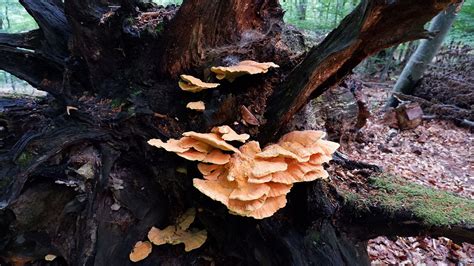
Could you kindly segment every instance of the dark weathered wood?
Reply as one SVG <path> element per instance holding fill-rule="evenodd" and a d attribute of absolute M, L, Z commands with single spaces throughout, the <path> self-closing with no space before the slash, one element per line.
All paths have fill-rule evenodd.
<path fill-rule="evenodd" d="M 26 49 L 30 49 L 34 50 L 39 48 L 41 44 L 42 38 L 42 34 L 40 30 L 33 30 L 25 33 L 11 34 L 0 33 L 0 45 L 3 45 L 13 47 L 18 47 Z"/>
<path fill-rule="evenodd" d="M 224 49 L 228 46 L 238 44 L 244 46 L 249 42 L 257 41 L 269 33 L 272 27 L 282 22 L 283 12 L 277 0 L 231 0 L 227 1 L 201 0 L 185 0 L 175 17 L 170 23 L 164 34 L 164 42 L 160 48 L 158 61 L 167 63 L 160 64 L 158 70 L 162 73 L 175 77 L 187 70 L 200 66 L 207 58 L 213 49 Z"/>
<path fill-rule="evenodd" d="M 385 1 L 375 1 L 363 0 L 351 14 L 346 17 L 336 29 L 332 31 L 322 43 L 311 50 L 304 60 L 291 72 L 281 87 L 276 89 L 269 104 L 265 117 L 269 119 L 262 137 L 276 136 L 281 126 L 287 122 L 311 99 L 319 96 L 330 87 L 338 82 L 348 74 L 365 58 L 383 49 L 396 44 L 429 36 L 422 26 L 434 16 L 450 4 L 458 0 L 446 0 L 440 1 L 434 0 L 419 2 L 415 6 L 411 0 Z"/>
<path fill-rule="evenodd" d="M 18 49 L 6 46 L 0 46 L 0 56 L 2 59 L 0 62 L 0 69 L 7 71 L 31 84 L 33 86 L 41 90 L 47 91 L 61 99 L 61 95 L 63 75 L 63 67 L 31 51 Z"/>
<path fill-rule="evenodd" d="M 454 105 L 446 104 L 435 103 L 419 97 L 411 95 L 407 95 L 402 93 L 394 93 L 394 96 L 403 101 L 415 102 L 420 104 L 424 111 L 429 114 L 435 115 L 439 118 L 448 120 L 452 120 L 458 123 L 462 123 L 463 119 L 470 120 L 474 119 L 474 116 L 471 111 Z"/>
<path fill-rule="evenodd" d="M 70 29 L 64 11 L 63 1 L 59 0 L 45 0 L 41 1 L 31 0 L 20 0 L 20 2 L 31 16 L 35 19 L 43 35 L 44 39 L 42 50 L 43 54 L 49 57 L 49 59 L 54 61 L 60 64 L 64 64 L 64 60 L 68 55 L 68 42 L 70 35 Z"/>

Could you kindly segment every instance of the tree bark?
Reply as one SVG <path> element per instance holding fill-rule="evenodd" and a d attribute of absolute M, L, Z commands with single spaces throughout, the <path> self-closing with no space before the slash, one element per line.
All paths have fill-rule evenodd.
<path fill-rule="evenodd" d="M 61 1 L 23 1 L 23 4 L 40 25 L 39 31 L 16 35 L 1 35 L 0 54 L 0 67 L 50 93 L 51 97 L 37 101 L 20 99 L 0 100 L 0 263 L 43 263 L 45 254 L 58 254 L 57 264 L 83 265 L 129 265 L 128 255 L 135 243 L 144 239 L 152 226 L 164 228 L 189 207 L 199 208 L 196 226 L 208 230 L 208 240 L 202 248 L 186 253 L 181 246 L 158 246 L 142 264 L 237 264 L 298 265 L 313 264 L 336 265 L 368 265 L 366 246 L 367 238 L 384 232 L 381 223 L 388 222 L 393 225 L 387 235 L 424 233 L 441 234 L 462 241 L 473 239 L 471 225 L 458 222 L 432 227 L 410 209 L 392 215 L 382 211 L 367 212 L 365 207 L 347 204 L 348 193 L 359 194 L 364 198 L 383 189 L 370 187 L 367 176 L 358 176 L 366 194 L 351 188 L 352 180 L 308 183 L 295 186 L 289 197 L 288 206 L 272 217 L 261 221 L 230 215 L 224 207 L 197 192 L 192 185 L 192 177 L 199 176 L 195 164 L 154 148 L 146 143 L 149 138 L 169 139 L 189 130 L 206 132 L 214 125 L 229 124 L 241 132 L 249 132 L 262 143 L 271 141 L 287 120 L 308 101 L 336 83 L 366 56 L 394 44 L 424 36 L 422 25 L 453 1 L 427 1 L 414 3 L 408 0 L 393 1 L 389 4 L 382 1 L 365 1 L 320 45 L 305 55 L 292 47 L 301 35 L 286 35 L 280 6 L 276 0 L 185 1 L 179 10 L 146 5 L 132 0 L 112 1 L 66 0 L 63 6 Z M 179 74 L 192 74 L 214 82 L 208 66 L 228 64 L 247 59 L 277 62 L 281 67 L 264 75 L 241 77 L 232 83 L 223 81 L 220 89 L 191 95 L 179 90 L 176 79 Z M 357 168 L 370 175 L 378 169 L 337 156 L 334 167 Z M 202 116 L 185 109 L 186 102 L 200 100 L 206 101 L 206 110 Z M 244 109 L 253 114 L 260 122 L 247 126 L 239 123 Z M 159 15 L 157 21 L 145 22 L 142 15 L 150 11 Z M 408 217 L 411 223 L 410 230 L 401 230 Z M 357 222 L 361 215 L 367 218 L 365 225 Z M 78 170 L 85 166 L 90 170 L 87 175 Z M 374 202 L 369 202 L 370 207 L 379 210 Z"/>
<path fill-rule="evenodd" d="M 428 66 L 432 61 L 436 54 L 439 50 L 453 23 L 456 17 L 461 4 L 454 4 L 449 6 L 447 10 L 441 13 L 434 18 L 430 26 L 429 31 L 437 35 L 433 38 L 426 40 L 422 40 L 415 52 L 410 58 L 399 77 L 393 89 L 393 93 L 412 94 L 417 83 L 419 82 Z M 397 101 L 392 95 L 387 102 L 387 107 L 393 107 L 397 105 Z"/>

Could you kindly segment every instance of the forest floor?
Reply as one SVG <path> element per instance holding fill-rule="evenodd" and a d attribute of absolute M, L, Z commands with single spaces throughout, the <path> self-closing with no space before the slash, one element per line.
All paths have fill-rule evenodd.
<path fill-rule="evenodd" d="M 371 81 L 362 81 L 364 85 L 362 91 L 367 96 L 372 115 L 368 120 L 367 124 L 361 131 L 361 137 L 343 144 L 341 150 L 355 160 L 361 161 L 380 166 L 389 173 L 426 186 L 455 193 L 468 198 L 474 199 L 474 148 L 474 136 L 468 129 L 458 127 L 452 122 L 440 120 L 427 120 L 414 129 L 401 131 L 390 127 L 383 122 L 383 107 L 387 94 L 393 86 L 393 82 L 380 83 Z M 474 264 L 474 245 L 465 243 L 460 246 L 443 237 L 437 238 L 414 237 L 390 239 L 379 237 L 369 241 L 368 251 L 373 265 L 392 264 L 417 265 L 421 263 L 426 265 L 443 264 L 453 265 L 458 264 L 470 265 Z"/>

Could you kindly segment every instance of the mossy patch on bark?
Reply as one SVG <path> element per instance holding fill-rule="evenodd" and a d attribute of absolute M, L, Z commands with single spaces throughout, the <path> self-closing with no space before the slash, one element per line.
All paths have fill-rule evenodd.
<path fill-rule="evenodd" d="M 368 196 L 364 197 L 355 193 L 343 193 L 347 204 L 349 204 L 359 209 L 364 209 L 368 210 L 374 207 L 378 207 L 383 209 L 390 214 L 394 214 L 402 212 L 412 212 L 414 218 L 421 221 L 427 225 L 434 226 L 444 226 L 468 224 L 469 225 L 474 225 L 474 200 L 464 198 L 448 192 L 437 190 L 409 182 L 393 176 L 382 175 L 380 176 L 372 177 L 368 180 L 372 188 Z"/>

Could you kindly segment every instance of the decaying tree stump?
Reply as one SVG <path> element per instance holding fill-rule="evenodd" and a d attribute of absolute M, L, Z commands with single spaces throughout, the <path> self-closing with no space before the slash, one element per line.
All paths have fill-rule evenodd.
<path fill-rule="evenodd" d="M 22 265 L 31 262 L 43 264 L 46 253 L 59 256 L 51 264 L 92 265 L 127 265 L 129 253 L 136 242 L 144 239 L 151 226 L 165 227 L 190 206 L 198 208 L 196 226 L 208 230 L 208 240 L 202 248 L 186 253 L 181 246 L 159 246 L 141 265 L 235 264 L 294 265 L 319 264 L 326 265 L 367 264 L 366 241 L 376 235 L 409 235 L 425 233 L 450 237 L 457 241 L 473 241 L 472 221 L 458 221 L 434 224 L 411 209 L 387 211 L 375 201 L 360 205 L 348 200 L 357 195 L 365 200 L 387 188 L 370 184 L 372 169 L 362 171 L 358 181 L 331 177 L 333 182 L 319 182 L 297 185 L 290 194 L 288 206 L 269 219 L 257 220 L 230 215 L 224 207 L 198 193 L 192 186 L 192 178 L 200 176 L 195 165 L 146 144 L 147 139 L 178 137 L 185 131 L 208 132 L 213 125 L 233 124 L 237 131 L 249 133 L 262 143 L 271 142 L 285 130 L 284 126 L 301 107 L 347 75 L 364 58 L 386 47 L 429 35 L 423 29 L 423 24 L 456 0 L 409 1 L 364 1 L 318 46 L 303 54 L 292 44 L 302 36 L 289 35 L 282 20 L 283 12 L 277 0 L 185 0 L 181 7 L 160 7 L 131 0 L 112 1 L 76 0 L 21 0 L 22 4 L 37 22 L 40 29 L 20 34 L 0 34 L 0 67 L 50 94 L 48 98 L 34 101 L 15 99 L 0 103 L 0 262 Z M 232 83 L 224 81 L 219 89 L 193 94 L 181 91 L 177 86 L 178 74 L 192 74 L 208 81 L 215 80 L 208 68 L 217 65 L 230 65 L 246 59 L 277 63 L 281 67 L 264 75 L 241 77 Z M 186 109 L 186 103 L 197 100 L 206 102 L 206 111 L 202 114 Z M 368 166 L 337 156 L 338 167 L 363 169 Z M 251 113 L 252 123 L 241 124 Z M 247 110 L 242 118 L 243 105 Z"/>

